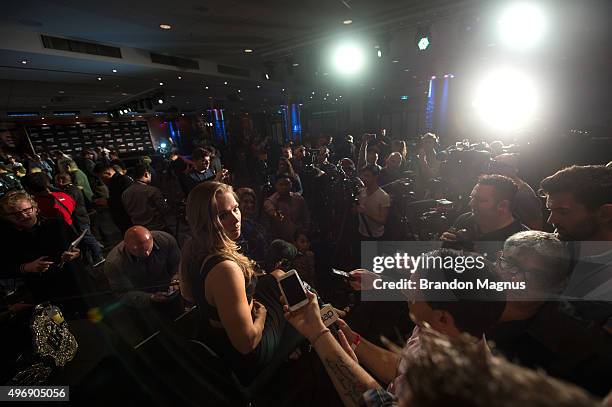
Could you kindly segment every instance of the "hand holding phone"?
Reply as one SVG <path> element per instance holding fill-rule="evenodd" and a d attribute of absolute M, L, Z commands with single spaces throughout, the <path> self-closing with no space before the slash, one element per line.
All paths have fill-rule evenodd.
<path fill-rule="evenodd" d="M 277 280 L 286 303 L 289 308 L 289 311 L 294 311 L 302 307 L 308 303 L 308 298 L 302 282 L 297 271 L 294 269 L 287 272 Z"/>

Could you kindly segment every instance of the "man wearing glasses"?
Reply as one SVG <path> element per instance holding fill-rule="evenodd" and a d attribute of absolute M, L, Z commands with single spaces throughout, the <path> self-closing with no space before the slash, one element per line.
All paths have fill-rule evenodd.
<path fill-rule="evenodd" d="M 72 241 L 76 238 L 76 233 L 61 219 L 47 219 L 38 216 L 38 208 L 33 198 L 23 191 L 9 192 L 0 199 L 0 232 L 5 238 L 0 250 L 0 255 L 4 261 L 0 277 L 11 279 L 23 279 L 34 301 L 41 302 L 49 300 L 72 307 L 78 304 L 73 301 L 68 301 L 69 297 L 74 297 L 81 292 L 76 279 L 77 269 L 76 259 L 81 255 L 78 249 L 68 250 Z"/>
<path fill-rule="evenodd" d="M 501 280 L 511 282 L 525 282 L 525 290 L 506 290 L 507 302 L 498 325 L 487 332 L 487 338 L 495 343 L 497 348 L 510 360 L 516 360 L 527 367 L 544 369 L 551 375 L 570 381 L 587 389 L 596 395 L 603 396 L 609 391 L 609 379 L 612 375 L 612 337 L 595 321 L 579 317 L 573 305 L 561 299 L 571 274 L 570 257 L 566 246 L 554 234 L 537 231 L 524 231 L 511 236 L 505 241 L 503 251 L 496 264 L 496 270 Z"/>

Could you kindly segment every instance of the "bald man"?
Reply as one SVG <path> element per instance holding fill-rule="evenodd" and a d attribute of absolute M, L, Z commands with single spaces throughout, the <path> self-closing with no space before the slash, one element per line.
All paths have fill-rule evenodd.
<path fill-rule="evenodd" d="M 133 226 L 126 231 L 123 241 L 113 248 L 107 256 L 104 271 L 109 282 L 111 289 L 115 290 L 118 296 L 127 301 L 128 304 L 137 307 L 145 307 L 153 303 L 167 303 L 170 298 L 168 291 L 171 281 L 178 278 L 178 266 L 180 259 L 180 251 L 177 243 L 173 236 L 163 231 L 151 231 L 141 226 Z"/>
<path fill-rule="evenodd" d="M 512 210 L 515 217 L 532 230 L 543 230 L 543 224 L 542 201 L 528 184 L 519 177 L 519 160 L 517 154 L 511 154 L 505 153 L 495 157 L 491 165 L 491 173 L 507 176 L 513 180 L 518 186 L 518 191 L 514 200 L 514 206 Z"/>

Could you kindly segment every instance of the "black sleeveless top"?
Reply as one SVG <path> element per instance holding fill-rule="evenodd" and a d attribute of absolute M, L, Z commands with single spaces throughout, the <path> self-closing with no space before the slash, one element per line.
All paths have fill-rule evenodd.
<path fill-rule="evenodd" d="M 208 274 L 216 265 L 225 260 L 232 260 L 227 257 L 220 255 L 215 255 L 205 259 L 205 263 L 199 264 L 197 263 L 192 265 L 192 269 L 189 270 L 193 295 L 197 306 L 200 311 L 202 322 L 206 325 L 210 326 L 210 320 L 220 322 L 217 308 L 207 302 L 205 295 L 205 281 Z M 251 303 L 254 295 L 257 282 L 257 276 L 253 275 L 248 283 L 245 277 L 245 284 L 247 301 Z M 199 266 L 198 270 L 195 270 L 195 266 Z"/>

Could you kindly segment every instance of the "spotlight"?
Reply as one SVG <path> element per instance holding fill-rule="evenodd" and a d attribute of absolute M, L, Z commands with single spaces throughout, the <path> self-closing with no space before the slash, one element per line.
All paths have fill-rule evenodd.
<path fill-rule="evenodd" d="M 539 42 L 545 30 L 545 19 L 541 9 L 535 5 L 526 3 L 518 3 L 511 6 L 505 11 L 498 23 L 502 41 L 508 46 L 516 48 L 530 48 Z"/>
<path fill-rule="evenodd" d="M 353 44 L 344 44 L 337 48 L 334 53 L 333 59 L 335 68 L 340 72 L 349 75 L 355 74 L 362 69 L 364 62 L 364 54 L 361 48 Z"/>
<path fill-rule="evenodd" d="M 161 98 L 159 98 L 157 102 L 159 103 L 157 104 L 163 104 L 164 102 L 165 101 Z"/>
<path fill-rule="evenodd" d="M 527 125 L 535 113 L 538 103 L 537 93 L 533 82 L 523 74 L 509 69 L 502 69 L 492 73 L 486 77 L 477 89 L 475 98 L 472 104 L 483 121 L 492 127 L 502 131 L 510 131 L 517 130 Z"/>
<path fill-rule="evenodd" d="M 422 51 L 426 50 L 429 46 L 431 41 L 431 36 L 430 31 L 428 27 L 421 27 L 417 29 L 417 30 L 415 38 L 415 44 L 416 42 L 418 48 Z"/>

